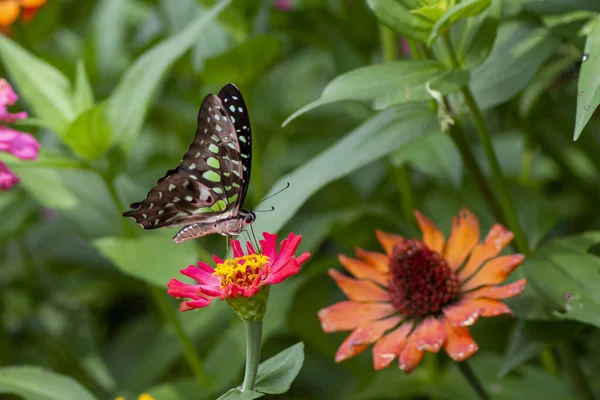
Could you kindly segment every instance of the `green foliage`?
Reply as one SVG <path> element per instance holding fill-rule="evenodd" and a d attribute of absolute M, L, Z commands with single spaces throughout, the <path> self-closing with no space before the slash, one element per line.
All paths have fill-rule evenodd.
<path fill-rule="evenodd" d="M 525 262 L 507 280 L 528 279 L 524 293 L 506 301 L 516 317 L 481 319 L 470 330 L 480 349 L 469 361 L 493 399 L 591 398 L 600 396 L 596 377 L 600 367 L 600 266 L 599 249 L 600 125 L 596 112 L 600 102 L 600 3 L 596 0 L 292 0 L 290 11 L 275 1 L 227 0 L 125 0 L 77 1 L 57 0 L 45 4 L 30 22 L 18 21 L 0 39 L 0 78 L 8 79 L 20 98 L 9 112 L 27 111 L 30 117 L 9 127 L 32 134 L 42 144 L 37 160 L 21 160 L 4 150 L 0 132 L 0 162 L 18 176 L 21 183 L 0 194 L 0 397 L 11 399 L 134 399 L 146 392 L 158 400 L 251 399 L 266 395 L 307 399 L 476 399 L 476 395 L 448 356 L 428 354 L 410 376 L 399 371 L 396 359 L 388 369 L 374 372 L 371 351 L 338 364 L 333 359 L 346 334 L 325 334 L 319 324 L 318 311 L 345 298 L 326 273 L 331 268 L 340 269 L 338 254 L 352 256 L 356 247 L 382 252 L 374 231 L 378 229 L 408 237 L 421 238 L 411 210 L 420 209 L 448 236 L 453 215 L 466 206 L 480 218 L 482 239 L 493 224 L 501 223 L 520 236 L 504 252 L 525 254 Z M 206 309 L 177 313 L 179 302 L 166 296 L 166 285 L 172 278 L 191 282 L 178 271 L 202 261 L 214 266 L 213 254 L 225 258 L 225 238 L 215 235 L 177 245 L 170 240 L 178 228 L 145 231 L 121 216 L 130 202 L 141 200 L 160 177 L 176 166 L 194 136 L 200 101 L 230 81 L 239 86 L 248 104 L 253 130 L 252 178 L 244 209 L 258 211 L 253 233 L 277 232 L 280 240 L 290 232 L 303 235 L 299 251 L 311 251 L 311 258 L 298 275 L 272 287 L 263 332 L 262 361 L 254 389 L 241 393 L 245 353 L 244 327 L 224 302 L 217 299 Z M 289 185 L 286 190 L 258 205 L 261 200 Z"/>

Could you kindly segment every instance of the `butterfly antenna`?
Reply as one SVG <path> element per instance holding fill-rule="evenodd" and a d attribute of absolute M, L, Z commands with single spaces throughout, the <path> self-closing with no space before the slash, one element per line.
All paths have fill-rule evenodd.
<path fill-rule="evenodd" d="M 250 225 L 251 233 L 252 231 L 252 236 L 254 239 L 255 248 L 257 252 L 261 252 L 262 250 L 260 248 L 259 243 L 256 238 L 253 227 L 254 226 Z"/>
<path fill-rule="evenodd" d="M 256 205 L 260 204 L 265 201 L 277 195 L 286 190 L 291 186 L 290 183 L 291 182 L 287 182 L 285 187 L 272 194 L 258 202 Z"/>
<path fill-rule="evenodd" d="M 226 252 L 225 257 L 226 259 L 229 258 L 229 235 L 224 236 L 226 237 Z"/>
<path fill-rule="evenodd" d="M 253 212 L 271 212 L 275 210 L 276 209 L 272 206 L 269 210 L 253 210 Z"/>

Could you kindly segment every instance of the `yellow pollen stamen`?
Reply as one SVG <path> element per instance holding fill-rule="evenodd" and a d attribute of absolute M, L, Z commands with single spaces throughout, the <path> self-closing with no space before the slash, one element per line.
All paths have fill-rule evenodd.
<path fill-rule="evenodd" d="M 228 259 L 217 265 L 212 276 L 218 276 L 220 280 L 222 289 L 233 283 L 234 285 L 245 288 L 250 286 L 256 279 L 262 270 L 266 267 L 270 260 L 268 256 L 260 254 L 252 254 L 241 257 L 237 257 L 233 259 Z"/>

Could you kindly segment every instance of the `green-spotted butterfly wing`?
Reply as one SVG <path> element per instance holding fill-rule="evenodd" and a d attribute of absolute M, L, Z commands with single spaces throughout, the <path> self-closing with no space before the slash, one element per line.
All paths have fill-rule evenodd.
<path fill-rule="evenodd" d="M 246 107 L 240 92 L 233 84 L 227 84 L 217 96 L 210 94 L 203 100 L 198 116 L 198 126 L 195 137 L 179 166 L 167 173 L 148 194 L 146 199 L 141 202 L 131 204 L 132 209 L 122 215 L 133 218 L 145 229 L 154 229 L 164 227 L 184 226 L 173 239 L 180 242 L 214 233 L 226 235 L 236 234 L 245 226 L 253 222 L 255 218 L 253 213 L 241 209 L 249 184 L 251 164 L 251 136 L 250 123 Z"/>

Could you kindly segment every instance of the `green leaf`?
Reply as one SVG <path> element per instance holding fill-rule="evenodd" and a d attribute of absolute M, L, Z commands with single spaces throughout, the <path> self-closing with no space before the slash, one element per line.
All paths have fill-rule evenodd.
<path fill-rule="evenodd" d="M 426 42 L 434 22 L 421 15 L 411 13 L 408 7 L 396 0 L 367 0 L 367 3 L 379 21 L 386 26 L 402 36 L 422 42 Z"/>
<path fill-rule="evenodd" d="M 161 232 L 153 233 L 146 232 L 138 238 L 107 237 L 94 240 L 92 244 L 102 255 L 108 259 L 123 272 L 134 277 L 163 288 L 170 279 L 180 275 L 179 271 L 191 264 L 196 264 L 197 260 L 193 243 L 189 242 L 177 244 L 170 240 L 171 233 Z"/>
<path fill-rule="evenodd" d="M 289 181 L 292 187 L 269 201 L 279 211 L 268 218 L 258 218 L 253 225 L 256 232 L 277 232 L 289 220 L 308 198 L 324 186 L 333 181 L 351 173 L 409 143 L 428 134 L 439 132 L 439 126 L 435 114 L 427 105 L 419 104 L 407 104 L 387 110 L 371 118 L 332 146 L 279 180 L 272 187 L 270 193 L 280 189 Z"/>
<path fill-rule="evenodd" d="M 427 101 L 431 98 L 426 89 L 426 83 L 430 82 L 430 87 L 444 94 L 453 93 L 468 82 L 469 72 L 456 70 L 449 71 L 443 66 L 433 61 L 398 61 L 359 68 L 337 77 L 326 86 L 320 98 L 298 110 L 285 120 L 284 126 L 300 115 L 319 106 L 333 102 L 344 100 L 352 100 L 372 103 L 375 109 L 384 109 L 396 104 L 411 102 Z"/>
<path fill-rule="evenodd" d="M 585 10 L 600 12 L 600 4 L 595 0 L 546 0 L 542 1 L 536 0 L 517 0 L 518 2 L 523 3 L 522 7 L 526 10 L 542 14 L 561 14 L 572 11 Z"/>
<path fill-rule="evenodd" d="M 501 25 L 498 31 L 498 35 L 491 52 L 486 61 L 472 72 L 470 86 L 480 107 L 489 108 L 505 102 L 511 98 L 527 85 L 538 70 L 560 45 L 560 39 L 551 34 L 548 30 L 527 22 L 510 21 Z"/>
<path fill-rule="evenodd" d="M 85 69 L 85 65 L 83 61 L 78 61 L 77 66 L 73 97 L 74 112 L 78 115 L 84 111 L 90 108 L 94 105 L 94 97 L 92 88 L 87 74 Z"/>
<path fill-rule="evenodd" d="M 254 36 L 223 54 L 207 60 L 205 63 L 203 78 L 206 83 L 222 84 L 224 82 L 235 82 L 241 86 L 246 85 L 256 80 L 261 73 L 280 57 L 282 45 L 280 40 L 276 36 L 263 34 L 263 35 Z M 260 57 L 256 56 L 260 53 Z"/>
<path fill-rule="evenodd" d="M 0 394 L 10 394 L 22 397 L 27 400 L 94 400 L 97 398 L 90 393 L 80 384 L 71 378 L 36 366 L 11 366 L 0 368 Z"/>
<path fill-rule="evenodd" d="M 501 370 L 498 373 L 498 377 L 502 378 L 510 372 L 544 350 L 558 343 L 563 340 L 567 340 L 573 337 L 576 330 L 579 325 L 575 323 L 531 321 L 525 320 L 519 320 L 513 329 Z"/>
<path fill-rule="evenodd" d="M 529 285 L 546 300 L 546 306 L 547 312 L 556 318 L 574 320 L 594 325 L 600 326 L 600 315 L 597 311 L 600 306 L 600 297 L 599 282 L 597 278 L 600 274 L 600 258 L 587 252 L 589 248 L 600 241 L 600 232 L 588 232 L 583 234 L 552 240 L 542 246 L 530 257 L 526 258 L 521 270 L 525 272 Z"/>
<path fill-rule="evenodd" d="M 495 41 L 501 13 L 502 5 L 501 0 L 493 0 L 491 5 L 483 14 L 467 20 L 462 20 L 452 25 L 451 31 L 451 35 L 460 64 L 466 69 L 471 70 L 480 65 L 486 60 L 492 49 Z"/>
<path fill-rule="evenodd" d="M 100 158 L 110 146 L 112 142 L 113 135 L 105 114 L 105 104 L 101 103 L 83 112 L 74 122 L 70 125 L 63 139 L 68 146 L 78 155 L 88 160 L 96 160 Z"/>
<path fill-rule="evenodd" d="M 58 169 L 62 168 L 77 169 L 82 169 L 87 167 L 82 162 L 73 158 L 66 156 L 59 152 L 41 147 L 37 160 L 21 160 L 6 153 L 0 153 L 0 160 L 9 166 L 21 169 L 32 168 L 54 168 Z"/>
<path fill-rule="evenodd" d="M 304 345 L 301 341 L 260 364 L 258 371 L 257 379 L 255 389 L 260 392 L 270 394 L 280 394 L 288 391 L 292 383 L 300 371 L 304 362 Z"/>
<path fill-rule="evenodd" d="M 220 12 L 230 4 L 232 0 L 222 0 L 211 9 L 199 17 L 183 30 L 151 48 L 139 57 L 136 61 L 126 72 L 108 100 L 106 112 L 116 138 L 125 151 L 130 149 L 140 130 L 149 107 L 152 97 L 168 68 L 198 41 L 201 36 L 201 32 L 213 21 Z"/>
<path fill-rule="evenodd" d="M 580 73 L 578 85 L 578 93 L 575 123 L 574 140 L 577 140 L 596 109 L 600 103 L 600 74 L 597 73 L 600 69 L 600 20 L 596 19 L 593 30 L 587 38 Z"/>
<path fill-rule="evenodd" d="M 0 58 L 9 74 L 12 82 L 16 84 L 16 91 L 30 106 L 36 116 L 59 136 L 63 135 L 70 121 L 74 119 L 76 115 L 71 96 L 71 85 L 67 78 L 58 70 L 43 60 L 35 56 L 4 35 L 0 35 Z"/>
<path fill-rule="evenodd" d="M 435 23 L 430 34 L 427 42 L 429 46 L 434 42 L 437 37 L 446 33 L 452 23 L 460 19 L 468 18 L 476 15 L 487 9 L 491 5 L 491 0 L 466 0 L 448 9 Z"/>

